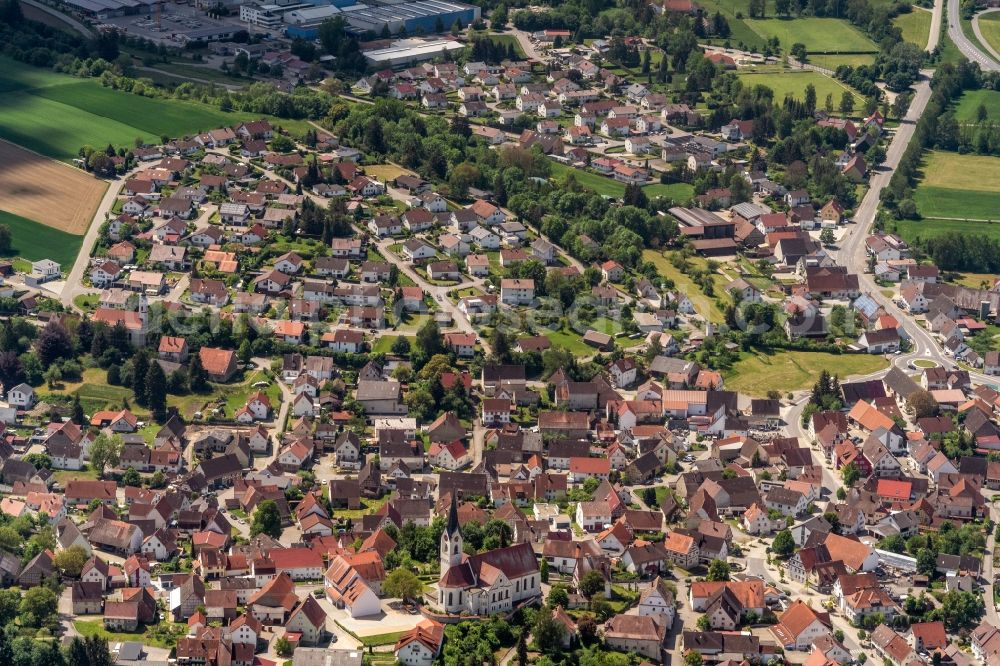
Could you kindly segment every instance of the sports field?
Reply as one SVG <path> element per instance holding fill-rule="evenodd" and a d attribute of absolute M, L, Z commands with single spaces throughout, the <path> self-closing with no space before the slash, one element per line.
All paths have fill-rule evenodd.
<path fill-rule="evenodd" d="M 9 212 L 71 234 L 80 235 L 85 233 L 107 187 L 106 183 L 81 170 L 41 156 L 0 139 L 0 163 L 6 167 L 0 171 L 0 205 Z"/>
<path fill-rule="evenodd" d="M 904 41 L 914 44 L 922 48 L 926 47 L 929 35 L 931 20 L 931 12 L 917 8 L 913 8 L 909 13 L 901 14 L 893 20 L 894 25 L 901 29 Z"/>
<path fill-rule="evenodd" d="M 776 37 L 784 50 L 790 49 L 794 43 L 803 43 L 809 53 L 877 53 L 877 46 L 865 35 L 845 20 L 830 18 L 819 18 L 811 17 L 788 19 L 771 18 L 763 19 L 744 19 L 749 28 L 766 40 Z"/>
<path fill-rule="evenodd" d="M 13 247 L 8 256 L 17 256 L 33 261 L 47 258 L 59 262 L 66 270 L 75 260 L 83 239 L 83 235 L 70 234 L 0 209 L 0 222 L 11 229 L 13 240 Z M 0 205 L 7 205 L 7 202 L 0 201 Z"/>
<path fill-rule="evenodd" d="M 847 86 L 833 78 L 811 70 L 796 70 L 773 67 L 762 67 L 755 69 L 738 71 L 738 76 L 745 86 L 750 87 L 762 85 L 774 90 L 774 100 L 779 103 L 789 94 L 798 99 L 803 99 L 806 86 L 811 83 L 816 89 L 818 105 L 822 106 L 828 94 L 832 94 L 835 108 L 839 105 L 842 94 L 846 90 L 851 92 L 854 97 L 855 112 L 858 113 L 863 103 L 861 97 Z"/>

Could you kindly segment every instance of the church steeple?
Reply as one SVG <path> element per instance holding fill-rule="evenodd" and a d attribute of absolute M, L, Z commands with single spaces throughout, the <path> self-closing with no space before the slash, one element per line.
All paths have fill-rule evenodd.
<path fill-rule="evenodd" d="M 457 511 L 457 497 L 455 493 L 452 494 L 446 531 L 449 536 L 460 531 L 460 527 Z"/>
<path fill-rule="evenodd" d="M 458 516 L 456 496 L 453 492 L 446 528 L 441 537 L 440 566 L 440 572 L 443 577 L 451 567 L 459 565 L 462 560 L 463 543 Z"/>

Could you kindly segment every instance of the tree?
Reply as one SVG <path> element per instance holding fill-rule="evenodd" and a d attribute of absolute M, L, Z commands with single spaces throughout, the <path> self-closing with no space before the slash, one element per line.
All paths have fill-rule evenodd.
<path fill-rule="evenodd" d="M 776 554 L 781 557 L 786 557 L 790 555 L 794 552 L 795 545 L 793 536 L 787 528 L 777 533 L 773 541 L 771 549 Z"/>
<path fill-rule="evenodd" d="M 957 633 L 961 630 L 971 628 L 978 622 L 984 611 L 984 598 L 977 592 L 956 590 L 948 591 L 944 596 L 940 608 L 935 610 L 931 615 L 944 620 L 946 629 L 950 632 Z"/>
<path fill-rule="evenodd" d="M 400 335 L 395 339 L 391 347 L 391 351 L 394 355 L 401 356 L 405 356 L 409 354 L 411 349 L 409 339 L 405 336 Z"/>
<path fill-rule="evenodd" d="M 86 419 L 78 393 L 75 393 L 72 405 L 72 421 L 78 425 L 84 426 L 87 425 Z"/>
<path fill-rule="evenodd" d="M 148 404 L 147 379 L 147 374 L 150 367 L 149 360 L 144 351 L 140 351 L 133 357 L 132 368 L 131 387 L 135 395 L 135 400 L 137 404 L 144 406 Z"/>
<path fill-rule="evenodd" d="M 842 95 L 839 107 L 840 112 L 846 114 L 853 112 L 854 108 L 854 95 L 849 91 L 845 90 Z"/>
<path fill-rule="evenodd" d="M 685 666 L 702 666 L 703 662 L 702 655 L 698 652 L 693 650 L 689 650 L 684 656 L 684 662 Z"/>
<path fill-rule="evenodd" d="M 599 571 L 593 570 L 587 573 L 580 581 L 579 588 L 580 593 L 589 599 L 593 598 L 596 594 L 604 592 L 606 582 L 604 576 Z"/>
<path fill-rule="evenodd" d="M 190 390 L 197 393 L 205 390 L 208 385 L 208 379 L 207 374 L 203 367 L 200 359 L 200 355 L 196 353 L 191 356 L 189 367 L 189 374 Z"/>
<path fill-rule="evenodd" d="M 9 254 L 13 247 L 13 236 L 10 227 L 5 224 L 0 224 L 0 254 Z"/>
<path fill-rule="evenodd" d="M 65 328 L 53 318 L 40 333 L 36 341 L 36 349 L 39 361 L 45 367 L 62 358 L 73 358 L 74 348 L 71 338 Z"/>
<path fill-rule="evenodd" d="M 58 622 L 57 610 L 58 606 L 58 597 L 53 590 L 45 586 L 39 586 L 28 589 L 23 595 L 19 607 L 19 617 L 21 625 L 25 627 L 37 628 L 53 624 Z"/>
<path fill-rule="evenodd" d="M 87 552 L 80 545 L 73 545 L 66 549 L 58 552 L 54 559 L 54 564 L 64 576 L 71 578 L 75 578 L 79 577 L 83 567 L 89 559 Z"/>
<path fill-rule="evenodd" d="M 276 503 L 272 500 L 264 500 L 259 504 L 254 513 L 251 526 L 251 536 L 256 536 L 260 534 L 264 534 L 276 539 L 281 535 L 282 529 L 280 512 Z"/>
<path fill-rule="evenodd" d="M 141 477 L 135 468 L 130 466 L 125 471 L 122 475 L 122 482 L 125 486 L 132 487 L 140 487 L 142 483 Z"/>
<path fill-rule="evenodd" d="M 435 355 L 445 353 L 445 350 L 439 328 L 435 320 L 431 318 L 418 330 L 415 341 L 415 346 L 414 363 L 418 368 L 422 366 Z"/>
<path fill-rule="evenodd" d="M 821 232 L 820 237 L 820 241 L 823 245 L 828 247 L 833 245 L 835 242 L 835 236 L 833 230 L 830 228 L 824 228 Z"/>
<path fill-rule="evenodd" d="M 281 657 L 288 657 L 292 655 L 293 651 L 293 647 L 286 637 L 282 636 L 275 641 L 274 647 L 276 654 Z"/>
<path fill-rule="evenodd" d="M 844 483 L 847 487 L 851 487 L 861 478 L 861 473 L 856 463 L 852 462 L 844 466 L 841 470 L 842 478 Z"/>
<path fill-rule="evenodd" d="M 105 469 L 109 467 L 114 467 L 118 465 L 123 447 L 123 440 L 119 434 L 109 435 L 102 432 L 95 439 L 90 448 L 90 463 L 97 470 L 99 477 L 103 477 Z"/>
<path fill-rule="evenodd" d="M 539 650 L 544 653 L 551 653 L 560 650 L 565 629 L 563 625 L 556 620 L 553 616 L 552 611 L 548 606 L 544 606 L 537 611 L 534 627 L 532 632 Z"/>
<path fill-rule="evenodd" d="M 550 590 L 547 601 L 549 607 L 554 608 L 560 606 L 564 608 L 568 606 L 569 600 L 567 591 L 565 587 L 561 585 L 553 585 Z"/>
<path fill-rule="evenodd" d="M 932 550 L 928 548 L 920 548 L 916 555 L 916 566 L 918 572 L 929 577 L 933 577 L 936 572 L 937 566 L 937 554 Z"/>
<path fill-rule="evenodd" d="M 936 401 L 929 391 L 921 389 L 912 393 L 907 399 L 907 405 L 912 412 L 915 419 L 928 417 L 936 415 L 938 410 L 938 405 Z"/>
<path fill-rule="evenodd" d="M 731 568 L 729 564 L 725 560 L 715 559 L 710 562 L 706 579 L 713 582 L 730 580 Z"/>
<path fill-rule="evenodd" d="M 528 666 L 528 657 L 527 638 L 528 631 L 526 627 L 523 627 L 519 633 L 516 651 L 518 666 Z"/>
<path fill-rule="evenodd" d="M 158 423 L 163 423 L 166 419 L 167 397 L 167 384 L 166 377 L 159 363 L 154 362 L 149 365 L 145 379 L 145 390 L 149 407 L 153 417 Z"/>
<path fill-rule="evenodd" d="M 423 591 L 423 585 L 419 578 L 410 570 L 406 568 L 400 567 L 391 571 L 386 577 L 383 583 L 383 590 L 384 596 L 399 598 L 405 600 L 412 600 L 418 597 Z"/>
<path fill-rule="evenodd" d="M 540 573 L 541 583 L 548 583 L 549 579 L 549 567 L 547 562 L 547 558 L 541 558 Z"/>

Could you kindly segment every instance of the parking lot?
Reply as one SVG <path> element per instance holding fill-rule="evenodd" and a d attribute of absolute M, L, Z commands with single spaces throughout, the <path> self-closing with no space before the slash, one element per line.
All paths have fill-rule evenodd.
<path fill-rule="evenodd" d="M 104 22 L 108 25 L 112 25 L 130 35 L 141 37 L 172 46 L 176 46 L 183 43 L 181 35 L 194 31 L 229 28 L 246 29 L 245 24 L 240 23 L 235 15 L 218 19 L 211 18 L 195 7 L 170 4 L 164 5 L 158 18 L 154 13 L 148 16 L 126 16 L 110 18 Z"/>

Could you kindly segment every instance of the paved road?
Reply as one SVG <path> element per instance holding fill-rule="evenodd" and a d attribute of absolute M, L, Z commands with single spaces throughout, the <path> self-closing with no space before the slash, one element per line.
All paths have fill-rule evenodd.
<path fill-rule="evenodd" d="M 108 188 L 92 220 L 85 236 L 73 267 L 67 276 L 66 283 L 60 295 L 61 302 L 66 306 L 73 307 L 73 299 L 76 295 L 89 292 L 82 281 L 89 264 L 90 256 L 98 239 L 100 227 L 111 210 L 118 196 L 126 181 L 135 173 L 144 168 L 148 168 L 149 164 L 142 164 L 117 179 L 109 181 Z"/>
<path fill-rule="evenodd" d="M 57 9 L 36 0 L 19 0 L 24 4 L 50 15 L 60 20 L 87 37 L 94 37 L 95 33 L 91 28 L 70 15 L 62 12 Z"/>
<path fill-rule="evenodd" d="M 967 38 L 962 29 L 960 19 L 960 0 L 948 0 L 947 11 L 948 35 L 966 58 L 978 64 L 981 69 L 988 71 L 1000 71 L 1000 63 L 981 51 L 972 41 Z"/>
<path fill-rule="evenodd" d="M 988 534 L 985 555 L 983 559 L 983 577 L 988 583 L 983 589 L 987 621 L 994 626 L 1000 626 L 1000 614 L 994 601 L 994 572 L 993 559 L 996 546 L 995 529 Z M 991 519 L 996 523 L 1000 518 L 1000 510 L 987 498 Z"/>
<path fill-rule="evenodd" d="M 998 62 L 1000 62 L 1000 55 L 997 51 L 983 35 L 980 28 L 980 19 L 982 15 L 1000 10 L 997 8 L 990 8 L 992 9 L 987 9 L 974 16 L 971 23 L 975 35 L 980 44 L 985 47 L 991 57 Z"/>
<path fill-rule="evenodd" d="M 926 50 L 930 52 L 934 51 L 938 44 L 940 39 L 941 25 L 943 14 L 945 0 L 936 0 L 932 12 L 932 18 Z"/>

